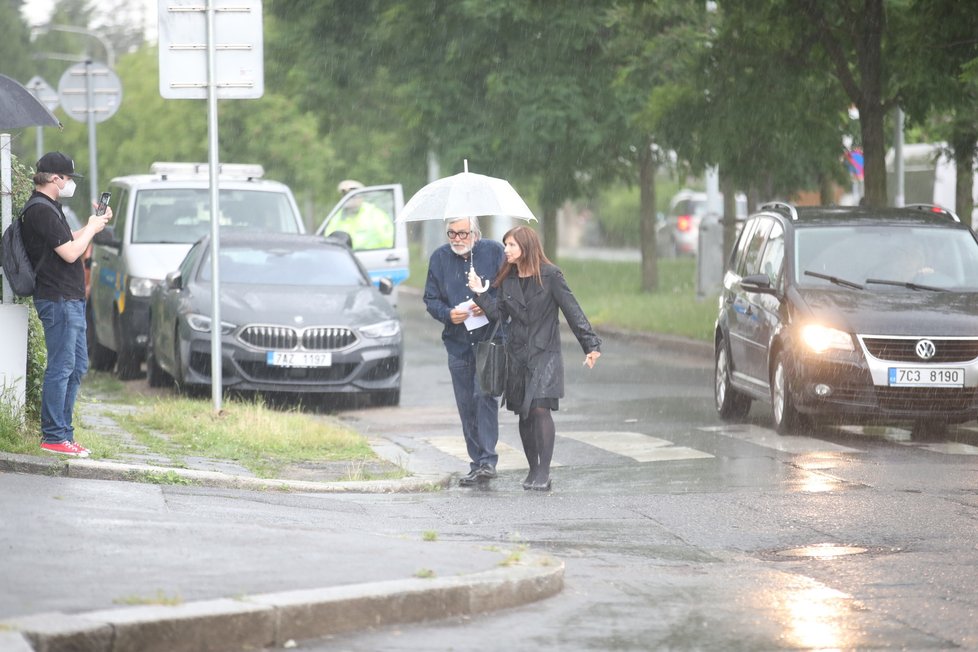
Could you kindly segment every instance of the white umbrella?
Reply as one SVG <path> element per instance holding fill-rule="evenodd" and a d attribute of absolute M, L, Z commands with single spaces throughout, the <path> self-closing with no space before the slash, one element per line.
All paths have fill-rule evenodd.
<path fill-rule="evenodd" d="M 437 180 L 421 188 L 405 205 L 398 217 L 399 222 L 486 216 L 507 216 L 536 221 L 535 217 L 519 194 L 506 180 L 468 172 L 468 166 L 465 160 L 464 172 Z"/>

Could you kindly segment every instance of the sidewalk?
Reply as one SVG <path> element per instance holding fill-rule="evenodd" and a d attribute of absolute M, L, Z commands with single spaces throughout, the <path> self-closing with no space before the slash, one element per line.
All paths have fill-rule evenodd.
<path fill-rule="evenodd" d="M 211 498 L 180 486 L 282 493 L 314 506 L 329 494 L 416 492 L 438 490 L 454 481 L 450 474 L 433 472 L 407 458 L 404 449 L 380 437 L 369 440 L 378 455 L 413 473 L 401 479 L 361 481 L 257 478 L 241 467 L 218 460 L 194 460 L 191 468 L 174 467 L 150 454 L 130 454 L 127 460 L 69 459 L 0 453 L 0 545 L 4 550 L 0 570 L 7 591 L 0 592 L 0 650 L 180 651 L 261 649 L 373 627 L 484 613 L 546 598 L 563 590 L 563 562 L 526 550 L 501 550 L 481 542 L 429 540 L 385 534 L 352 518 L 291 536 L 289 542 L 242 541 L 244 561 L 227 560 L 224 568 L 202 554 L 142 555 L 148 536 L 159 549 L 196 551 L 193 535 Z M 191 601 L 118 607 L 119 596 L 136 595 L 147 586 L 161 586 L 172 573 L 186 578 L 187 585 L 206 585 Z M 114 550 L 110 559 L 122 572 L 95 563 L 98 569 L 51 561 L 44 546 L 52 546 L 50 531 L 71 531 L 72 545 L 82 551 Z M 111 414 L 126 407 L 102 403 L 78 404 L 86 423 L 98 422 L 100 431 L 126 436 Z M 160 502 L 159 491 L 187 496 L 187 516 Z M 278 511 L 223 524 L 232 539 L 253 520 L 276 518 Z M 69 494 L 78 479 L 127 482 L 90 485 L 76 504 Z M 274 569 L 264 577 L 246 577 L 249 559 L 260 558 Z M 113 515 L 112 484 L 125 494 L 125 512 Z M 105 522 L 126 522 L 125 526 L 104 534 Z M 204 524 L 223 518 L 224 504 Z M 53 507 L 48 492 L 60 492 Z M 184 534 L 174 534 L 174 518 Z M 179 486 L 166 491 L 158 484 Z"/>

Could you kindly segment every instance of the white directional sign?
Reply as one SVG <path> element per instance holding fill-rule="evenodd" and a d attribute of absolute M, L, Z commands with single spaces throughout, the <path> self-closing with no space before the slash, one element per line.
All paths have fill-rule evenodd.
<path fill-rule="evenodd" d="M 122 98 L 122 87 L 118 76 L 104 64 L 99 62 L 84 62 L 73 65 L 64 72 L 59 82 L 58 93 L 61 105 L 69 117 L 81 122 L 88 122 L 90 114 L 95 122 L 102 122 L 113 116 L 119 108 Z"/>
<path fill-rule="evenodd" d="M 208 6 L 213 6 L 214 26 L 215 86 L 218 99 L 255 99 L 263 96 L 263 32 L 261 0 L 158 0 L 159 24 L 159 43 L 160 95 L 168 99 L 206 99 L 208 95 L 208 41 L 207 18 Z"/>

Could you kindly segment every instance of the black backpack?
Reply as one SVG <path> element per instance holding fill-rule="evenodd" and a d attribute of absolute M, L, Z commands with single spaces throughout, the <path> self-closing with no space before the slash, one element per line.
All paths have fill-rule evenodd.
<path fill-rule="evenodd" d="M 23 217 L 29 207 L 36 204 L 45 203 L 40 197 L 32 197 L 25 205 L 19 214 L 5 231 L 0 239 L 0 265 L 3 275 L 10 285 L 15 295 L 22 297 L 27 297 L 33 295 L 35 289 L 36 271 L 30 261 L 26 248 L 23 243 L 22 233 Z M 46 250 L 38 264 L 39 270 L 50 252 Z"/>

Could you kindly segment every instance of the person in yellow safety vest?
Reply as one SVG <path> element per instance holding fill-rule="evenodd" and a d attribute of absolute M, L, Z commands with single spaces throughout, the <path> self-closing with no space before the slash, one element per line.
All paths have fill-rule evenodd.
<path fill-rule="evenodd" d="M 394 243 L 394 225 L 391 217 L 384 211 L 360 196 L 353 196 L 343 207 L 341 213 L 332 219 L 325 231 L 324 236 L 339 231 L 347 233 L 351 237 L 353 249 L 360 250 L 391 248 Z M 351 191 L 365 187 L 362 183 L 351 179 L 340 181 L 338 190 L 342 197 Z"/>

